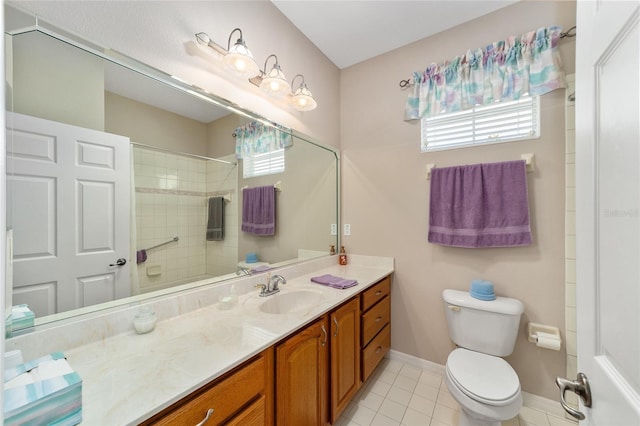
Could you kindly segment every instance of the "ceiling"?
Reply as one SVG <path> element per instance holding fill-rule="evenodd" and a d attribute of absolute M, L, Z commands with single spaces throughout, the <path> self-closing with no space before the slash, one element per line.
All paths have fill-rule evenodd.
<path fill-rule="evenodd" d="M 352 0 L 348 1 L 330 0 L 271 0 L 274 5 L 333 62 L 338 68 L 342 69 L 471 20 L 517 2 L 518 0 L 417 0 L 412 1 L 398 0 Z"/>

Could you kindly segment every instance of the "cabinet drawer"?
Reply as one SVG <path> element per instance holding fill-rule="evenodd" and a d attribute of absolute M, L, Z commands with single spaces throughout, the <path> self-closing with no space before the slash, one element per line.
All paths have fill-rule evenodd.
<path fill-rule="evenodd" d="M 225 423 L 225 426 L 264 426 L 266 423 L 265 419 L 266 397 L 263 395 L 256 401 L 227 423 Z"/>
<path fill-rule="evenodd" d="M 362 351 L 362 382 L 366 381 L 371 374 L 390 348 L 390 326 L 388 323 L 380 332 Z"/>
<path fill-rule="evenodd" d="M 390 277 L 386 277 L 378 283 L 373 286 L 362 293 L 361 298 L 361 307 L 362 313 L 366 311 L 376 303 L 390 293 Z"/>
<path fill-rule="evenodd" d="M 369 342 L 390 320 L 390 297 L 386 297 L 369 310 L 362 315 L 362 347 L 365 347 Z"/>
<path fill-rule="evenodd" d="M 165 425 L 174 425 L 197 424 L 204 419 L 208 410 L 213 407 L 214 411 L 207 423 L 213 425 L 219 424 L 238 414 L 244 406 L 258 397 L 265 389 L 265 359 L 263 355 L 239 369 L 234 371 L 228 376 L 202 392 L 191 397 L 189 401 L 171 410 L 167 415 L 156 420 L 152 424 Z"/>

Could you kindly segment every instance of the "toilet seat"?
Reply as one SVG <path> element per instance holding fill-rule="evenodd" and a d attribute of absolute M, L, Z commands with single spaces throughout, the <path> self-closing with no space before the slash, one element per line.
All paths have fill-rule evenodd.
<path fill-rule="evenodd" d="M 446 364 L 447 374 L 459 390 L 469 397 L 479 402 L 490 405 L 497 406 L 509 405 L 520 396 L 520 384 L 518 376 L 510 365 L 501 358 L 465 349 L 461 348 L 454 350 L 449 356 Z"/>

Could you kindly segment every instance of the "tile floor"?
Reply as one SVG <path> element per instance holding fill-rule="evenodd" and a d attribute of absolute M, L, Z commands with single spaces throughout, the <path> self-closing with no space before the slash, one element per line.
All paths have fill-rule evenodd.
<path fill-rule="evenodd" d="M 334 426 L 454 426 L 458 424 L 459 405 L 450 395 L 441 374 L 395 360 L 384 359 L 374 373 L 345 410 Z M 578 424 L 560 416 L 524 406 L 518 416 L 502 423 L 503 426 L 574 426 Z"/>

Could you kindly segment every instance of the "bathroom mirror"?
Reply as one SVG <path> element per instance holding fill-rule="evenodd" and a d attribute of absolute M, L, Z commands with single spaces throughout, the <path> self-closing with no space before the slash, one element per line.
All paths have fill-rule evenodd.
<path fill-rule="evenodd" d="M 7 260 L 8 285 L 13 282 L 12 305 L 29 304 L 39 324 L 210 283 L 231 279 L 259 265 L 274 267 L 328 254 L 329 245 L 338 245 L 338 237 L 331 234 L 331 224 L 338 224 L 338 152 L 305 136 L 125 56 L 104 49 L 41 23 L 34 26 L 5 34 L 7 74 L 7 229 L 13 245 L 13 258 Z M 236 132 L 251 123 L 283 133 L 289 142 L 283 149 L 284 170 L 278 173 L 243 178 L 244 160 L 235 159 Z M 241 231 L 243 188 L 274 186 L 276 207 L 274 236 L 258 236 Z M 211 210 L 210 199 L 223 199 L 223 220 Z M 207 238 L 211 227 L 225 230 L 215 238 Z"/>

